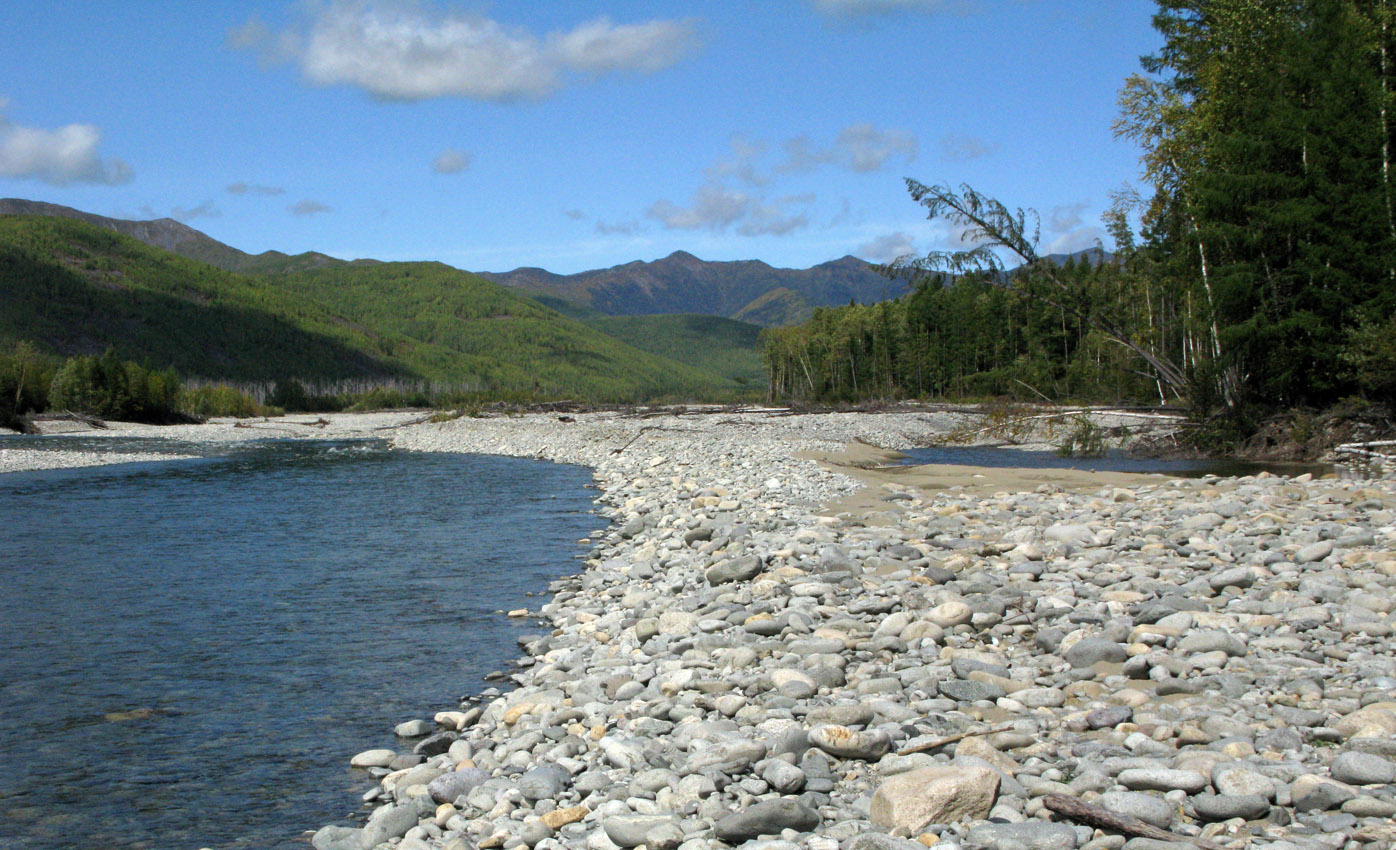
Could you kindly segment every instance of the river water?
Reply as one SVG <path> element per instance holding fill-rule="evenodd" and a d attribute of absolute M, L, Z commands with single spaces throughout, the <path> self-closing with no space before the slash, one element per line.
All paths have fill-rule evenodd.
<path fill-rule="evenodd" d="M 520 656 L 515 638 L 540 626 L 498 612 L 538 604 L 527 595 L 579 567 L 577 540 L 594 528 L 586 469 L 523 459 L 395 452 L 379 441 L 295 442 L 219 448 L 222 454 L 190 460 L 0 475 L 0 718 L 0 848 L 305 848 L 303 832 L 331 822 L 349 823 L 370 780 L 347 765 L 351 754 L 374 747 L 409 748 L 390 733 L 394 723 L 445 708 L 486 687 L 481 678 Z"/>

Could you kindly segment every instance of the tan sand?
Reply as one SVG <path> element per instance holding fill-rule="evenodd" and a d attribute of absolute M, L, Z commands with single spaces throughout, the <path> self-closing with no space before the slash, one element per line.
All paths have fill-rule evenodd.
<path fill-rule="evenodd" d="M 879 515 L 898 512 L 897 502 L 886 499 L 892 493 L 918 491 L 923 494 L 952 490 L 958 493 L 985 496 L 1000 492 L 1026 492 L 1045 484 L 1070 492 L 1091 492 L 1110 487 L 1128 488 L 1170 480 L 1170 476 L 1153 474 L 1011 467 L 999 468 L 954 465 L 890 466 L 905 455 L 859 442 L 848 445 L 840 452 L 811 452 L 800 455 L 857 480 L 865 486 L 851 495 L 826 505 L 823 512 L 830 515 L 850 513 L 866 522 L 878 522 Z"/>

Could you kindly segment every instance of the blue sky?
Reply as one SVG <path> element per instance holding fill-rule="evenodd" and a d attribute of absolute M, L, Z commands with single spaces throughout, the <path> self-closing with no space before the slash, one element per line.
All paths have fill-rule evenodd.
<path fill-rule="evenodd" d="M 687 251 L 709 260 L 760 259 L 777 266 L 801 268 L 849 254 L 877 261 L 949 246 L 955 235 L 927 221 L 905 192 L 903 177 L 972 187 L 1041 213 L 1043 250 L 1078 249 L 1094 244 L 1110 191 L 1136 179 L 1138 150 L 1110 133 L 1118 87 L 1159 44 L 1145 0 L 753 0 L 749 2 L 457 2 L 453 0 L 205 0 L 201 2 L 6 0 L 0 22 L 0 196 L 43 200 L 120 218 L 175 217 L 241 250 L 321 251 L 344 258 L 435 259 L 475 271 L 540 266 L 562 274 Z"/>

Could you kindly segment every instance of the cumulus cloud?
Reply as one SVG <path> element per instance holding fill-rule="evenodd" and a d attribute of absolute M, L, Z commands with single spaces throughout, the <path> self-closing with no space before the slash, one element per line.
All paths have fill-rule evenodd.
<path fill-rule="evenodd" d="M 1107 234 L 1100 226 L 1083 226 L 1060 234 L 1048 244 L 1044 253 L 1050 254 L 1057 253 L 1064 253 L 1069 254 L 1101 246 Z"/>
<path fill-rule="evenodd" d="M 99 153 L 100 133 L 95 126 L 84 124 L 71 124 L 52 130 L 26 127 L 14 124 L 0 115 L 0 177 L 38 180 L 57 186 L 81 183 L 116 185 L 129 182 L 133 177 L 133 171 L 127 163 L 115 158 L 102 159 Z"/>
<path fill-rule="evenodd" d="M 702 186 L 697 190 L 688 206 L 679 206 L 667 200 L 658 201 L 650 207 L 646 214 L 650 218 L 657 220 L 667 229 L 724 231 L 735 224 L 737 233 L 747 236 L 768 235 L 783 235 L 808 226 L 808 217 L 802 213 L 793 214 L 786 211 L 781 201 L 769 202 L 764 199 L 720 185 L 710 183 Z"/>
<path fill-rule="evenodd" d="M 170 213 L 170 217 L 182 222 L 200 218 L 217 218 L 222 216 L 222 212 L 217 207 L 212 200 L 207 200 L 192 208 L 174 207 Z"/>
<path fill-rule="evenodd" d="M 859 247 L 855 253 L 860 257 L 877 263 L 888 263 L 900 257 L 916 254 L 915 243 L 909 235 L 900 231 L 877 238 Z"/>
<path fill-rule="evenodd" d="M 555 34 L 548 38 L 547 50 L 563 67 L 594 73 L 623 71 L 658 72 L 676 64 L 697 46 L 696 24 L 692 21 L 657 20 L 635 25 L 616 25 L 604 17 L 579 26 L 570 32 Z"/>
<path fill-rule="evenodd" d="M 304 199 L 288 207 L 288 211 L 293 215 L 298 216 L 307 216 L 324 213 L 331 211 L 331 207 L 318 201 L 308 199 Z"/>
<path fill-rule="evenodd" d="M 228 185 L 225 190 L 230 194 L 237 195 L 244 195 L 251 194 L 265 196 L 278 196 L 285 193 L 285 188 L 250 183 L 239 181 Z"/>
<path fill-rule="evenodd" d="M 771 235 L 781 236 L 808 226 L 808 219 L 804 214 L 786 215 L 779 205 L 771 204 L 756 204 L 750 210 L 746 221 L 737 229 L 740 234 L 746 236 Z"/>
<path fill-rule="evenodd" d="M 973 11 L 978 5 L 970 0 L 809 0 L 811 6 L 819 13 L 832 16 L 847 17 L 857 17 L 886 14 L 906 11 L 967 13 Z"/>
<path fill-rule="evenodd" d="M 910 162 L 918 153 L 918 142 L 914 135 L 906 131 L 894 129 L 881 129 L 869 123 L 856 123 L 844 128 L 830 145 L 818 146 L 805 136 L 797 136 L 784 143 L 785 160 L 775 170 L 784 173 L 795 173 L 811 171 L 822 165 L 834 165 L 854 172 L 865 173 L 879 170 L 896 157 Z"/>
<path fill-rule="evenodd" d="M 595 228 L 596 233 L 602 235 L 633 235 L 641 230 L 641 224 L 637 221 L 610 223 L 602 221 L 597 221 Z"/>
<path fill-rule="evenodd" d="M 1080 227 L 1083 223 L 1082 213 L 1090 206 L 1084 202 L 1075 203 L 1055 206 L 1049 213 L 1047 221 L 1048 230 L 1057 233 L 1064 233 Z"/>
<path fill-rule="evenodd" d="M 432 160 L 431 167 L 432 171 L 438 174 L 454 174 L 466 170 L 472 162 L 472 156 L 469 152 L 451 149 L 445 149 Z"/>
<path fill-rule="evenodd" d="M 666 199 L 655 202 L 647 211 L 647 216 L 657 220 L 667 229 L 696 230 L 700 229 L 721 230 L 743 218 L 750 212 L 753 201 L 747 194 L 724 187 L 709 184 L 698 188 L 689 207 L 680 207 Z"/>
<path fill-rule="evenodd" d="M 999 148 L 999 144 L 989 144 L 977 138 L 962 136 L 952 133 L 944 136 L 939 140 L 939 151 L 942 158 L 951 162 L 964 162 L 984 157 L 995 153 Z"/>
<path fill-rule="evenodd" d="M 757 172 L 756 163 L 765 155 L 767 148 L 766 142 L 759 140 L 752 140 L 741 134 L 734 134 L 729 141 L 732 156 L 720 158 L 704 172 L 710 180 L 719 181 L 729 178 L 733 178 L 747 185 L 757 187 L 766 185 L 769 181 L 768 177 Z"/>
<path fill-rule="evenodd" d="M 652 73 L 672 66 L 698 46 L 697 24 L 690 20 L 655 20 L 638 24 L 615 24 L 603 17 L 541 38 L 523 28 L 506 26 L 483 15 L 439 10 L 407 0 L 333 0 L 300 25 L 277 33 L 255 19 L 229 33 L 231 46 L 255 51 L 265 63 L 293 62 L 313 85 L 352 85 L 379 99 L 413 101 L 442 97 L 458 97 L 497 102 L 542 98 L 560 87 L 565 72 L 599 74 L 626 71 Z"/>

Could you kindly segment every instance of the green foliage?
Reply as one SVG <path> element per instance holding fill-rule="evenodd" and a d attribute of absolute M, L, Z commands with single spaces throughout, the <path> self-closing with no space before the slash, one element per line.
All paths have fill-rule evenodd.
<path fill-rule="evenodd" d="M 1348 329 L 1347 341 L 1342 357 L 1348 369 L 1347 375 L 1373 399 L 1390 404 L 1396 402 L 1396 314 L 1383 321 L 1375 318 L 1368 312 L 1360 312 L 1354 326 Z"/>
<path fill-rule="evenodd" d="M 175 421 L 179 413 L 177 402 L 181 385 L 173 370 L 157 371 L 119 358 L 113 349 L 109 349 L 102 356 L 81 356 L 69 359 L 55 374 L 49 390 L 49 404 L 54 409 L 88 414 L 102 418 L 136 422 L 159 423 Z"/>
<path fill-rule="evenodd" d="M 279 382 L 283 388 L 363 380 L 397 386 L 439 386 L 511 400 L 584 399 L 594 401 L 631 402 L 680 397 L 717 399 L 732 396 L 752 374 L 735 365 L 731 377 L 643 352 L 478 277 L 435 263 L 332 263 L 317 255 L 261 256 L 250 268 L 274 268 L 278 274 L 251 278 L 175 256 L 82 221 L 34 216 L 0 216 L 0 339 L 26 340 L 43 353 L 74 357 L 112 348 L 123 357 L 137 357 L 191 378 L 228 382 Z M 272 404 L 291 410 L 335 410 L 350 406 L 365 389 L 279 399 L 274 387 Z M 727 369 L 741 356 L 729 351 L 728 362 L 714 352 L 710 362 Z M 383 397 L 362 401 L 368 404 L 421 400 Z M 689 352 L 702 346 L 696 332 Z"/>
<path fill-rule="evenodd" d="M 270 415 L 271 411 L 245 392 L 225 384 L 215 384 L 182 389 L 177 403 L 180 410 L 200 418 L 221 417 L 250 418 Z"/>
<path fill-rule="evenodd" d="M 23 417 L 29 414 L 43 412 L 48 408 L 49 385 L 57 368 L 56 359 L 41 355 L 28 343 L 20 343 L 8 354 L 0 355 L 0 428 L 23 430 Z"/>
<path fill-rule="evenodd" d="M 1057 454 L 1066 457 L 1101 457 L 1107 452 L 1106 432 L 1084 414 L 1073 417 L 1071 427 L 1057 447 Z"/>

